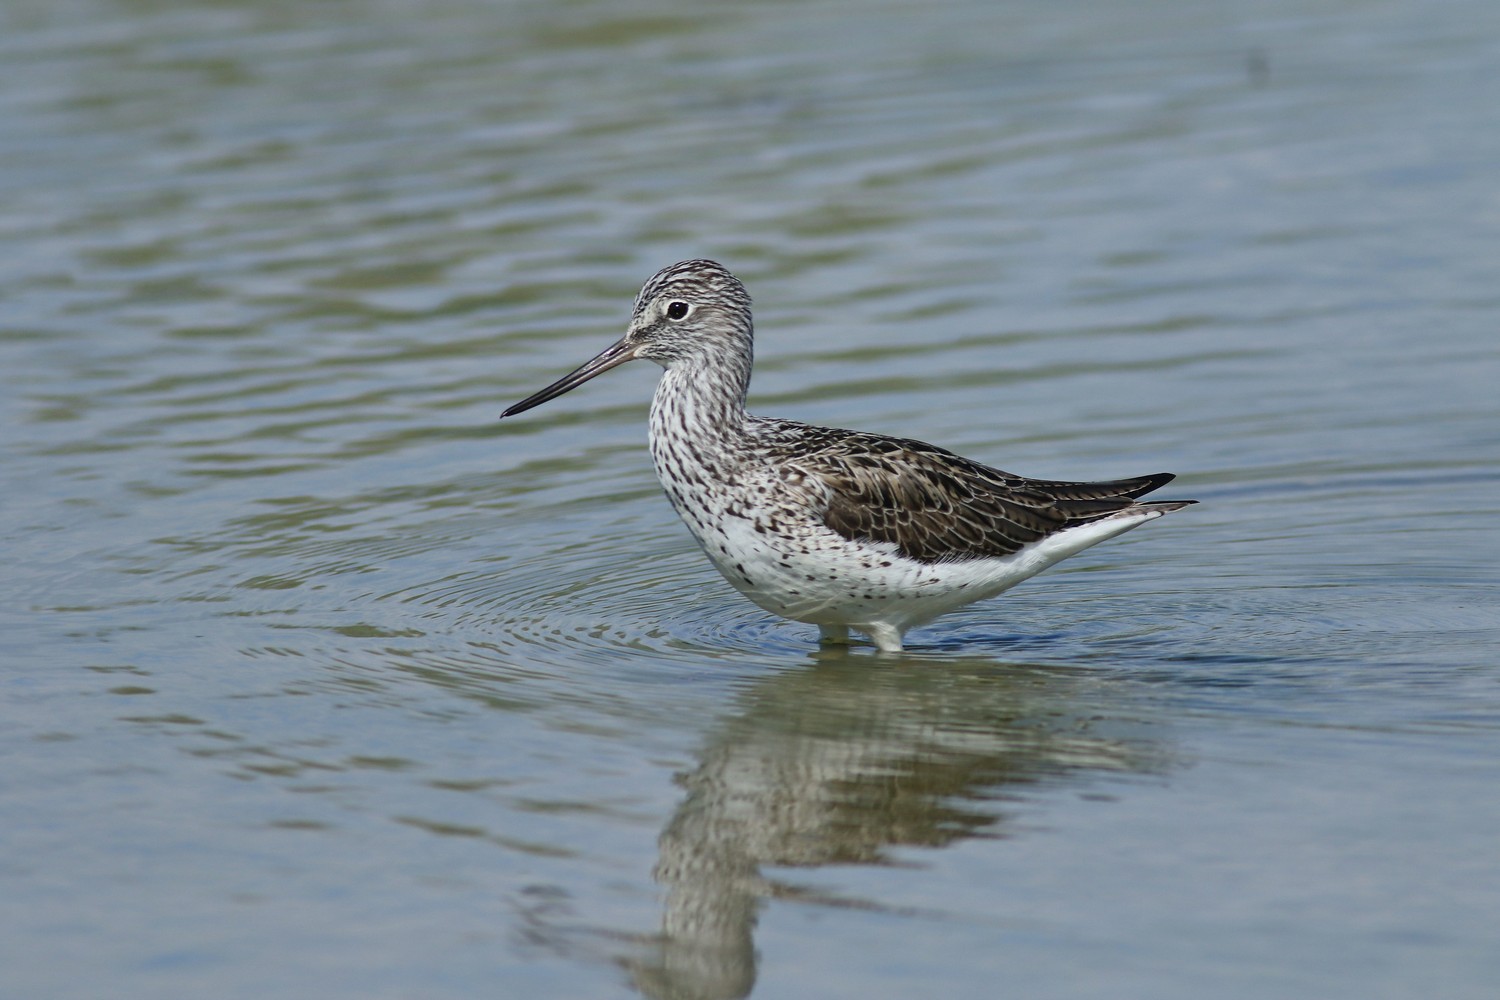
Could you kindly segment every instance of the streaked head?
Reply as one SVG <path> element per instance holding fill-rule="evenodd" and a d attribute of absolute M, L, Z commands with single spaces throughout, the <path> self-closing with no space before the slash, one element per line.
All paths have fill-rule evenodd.
<path fill-rule="evenodd" d="M 711 260 L 692 259 L 666 267 L 645 283 L 637 297 L 631 321 L 624 336 L 596 357 L 558 381 L 505 410 L 501 418 L 515 415 L 567 392 L 603 372 L 637 358 L 651 359 L 665 368 L 696 359 L 709 360 L 730 356 L 742 358 L 747 373 L 752 349 L 751 300 L 743 284 L 723 266 Z"/>

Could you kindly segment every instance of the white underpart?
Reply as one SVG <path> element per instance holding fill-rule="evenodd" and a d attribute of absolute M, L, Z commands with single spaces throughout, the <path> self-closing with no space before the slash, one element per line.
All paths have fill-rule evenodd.
<path fill-rule="evenodd" d="M 891 543 L 853 543 L 820 525 L 808 525 L 797 543 L 788 546 L 784 537 L 754 531 L 754 521 L 730 517 L 687 523 L 711 561 L 734 586 L 763 609 L 790 619 L 820 625 L 826 638 L 838 639 L 840 629 L 853 628 L 867 635 L 883 651 L 900 651 L 904 632 L 960 607 L 998 595 L 1066 558 L 1163 514 L 1144 507 L 1064 530 L 1005 557 L 925 563 L 903 558 Z"/>

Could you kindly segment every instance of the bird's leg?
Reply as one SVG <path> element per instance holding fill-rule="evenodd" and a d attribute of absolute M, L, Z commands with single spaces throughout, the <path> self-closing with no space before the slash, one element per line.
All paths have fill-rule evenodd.
<path fill-rule="evenodd" d="M 865 632 L 881 652 L 899 652 L 903 651 L 902 630 L 888 624 L 881 623 L 860 626 L 861 630 Z"/>
<path fill-rule="evenodd" d="M 847 645 L 849 632 L 848 627 L 843 625 L 819 625 L 820 634 L 819 639 L 820 644 L 837 645 Z"/>

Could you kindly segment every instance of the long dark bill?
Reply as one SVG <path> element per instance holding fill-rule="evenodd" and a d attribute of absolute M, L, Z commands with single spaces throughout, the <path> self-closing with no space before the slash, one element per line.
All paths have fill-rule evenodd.
<path fill-rule="evenodd" d="M 501 415 L 501 419 L 518 414 L 572 390 L 595 376 L 635 358 L 636 347 L 622 339 L 577 369 L 545 388 L 506 409 Z"/>

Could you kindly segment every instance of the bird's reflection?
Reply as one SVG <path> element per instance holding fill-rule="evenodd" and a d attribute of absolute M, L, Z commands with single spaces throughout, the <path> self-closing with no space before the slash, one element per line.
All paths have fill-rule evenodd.
<path fill-rule="evenodd" d="M 627 961 L 634 986 L 652 998 L 737 998 L 749 995 L 756 978 L 755 926 L 762 898 L 810 895 L 762 873 L 768 867 L 890 863 L 891 848 L 903 846 L 939 847 L 969 836 L 1005 837 L 1008 814 L 1030 786 L 1079 780 L 1090 773 L 1154 771 L 1165 765 L 1165 751 L 1142 723 L 1099 712 L 1108 701 L 1084 672 L 981 661 L 891 659 L 823 652 L 813 665 L 761 679 L 743 691 L 702 752 L 698 766 L 681 778 L 686 795 L 661 836 L 655 876 L 665 890 L 661 933 L 649 953 Z"/>

